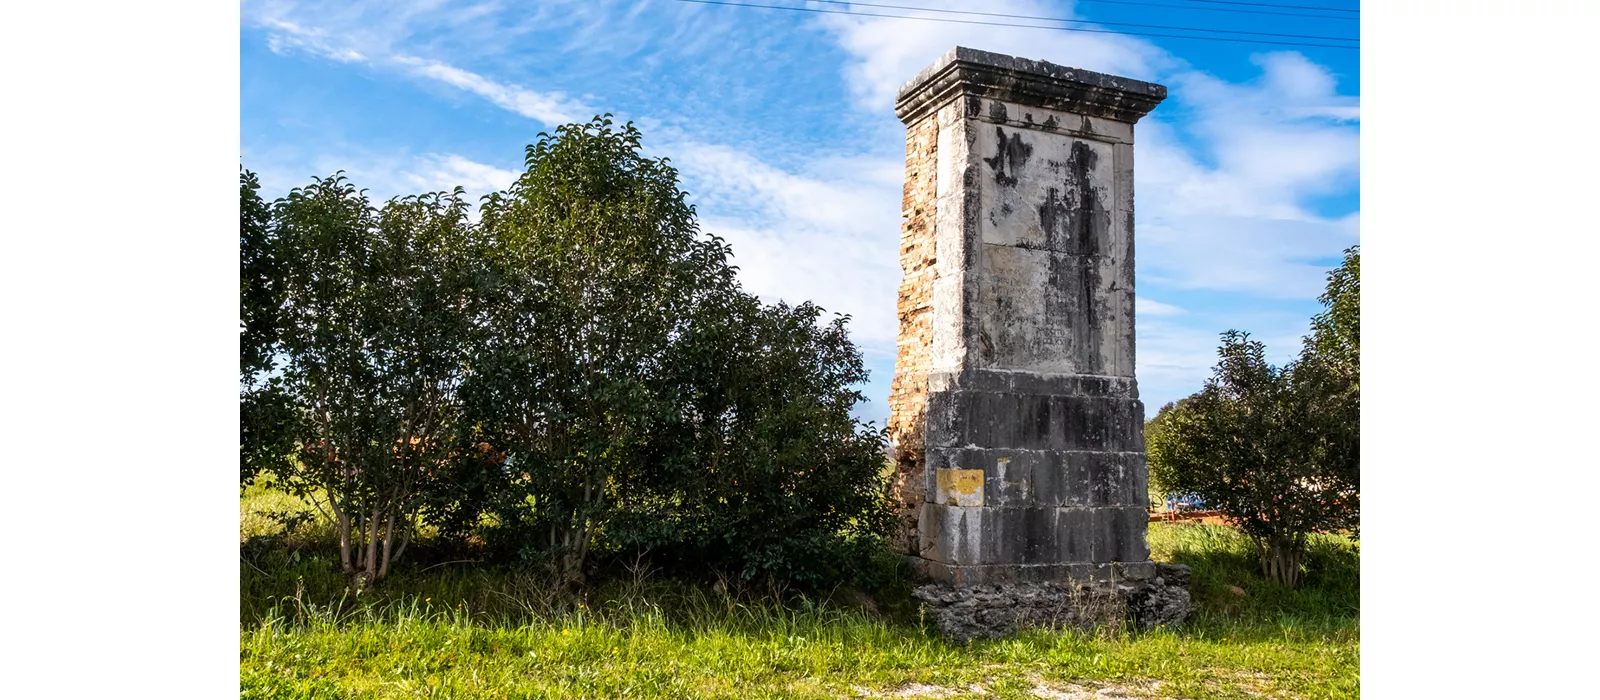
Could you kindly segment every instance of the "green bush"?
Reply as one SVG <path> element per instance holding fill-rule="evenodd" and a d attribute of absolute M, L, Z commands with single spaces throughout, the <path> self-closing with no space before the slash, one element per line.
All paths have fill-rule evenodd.
<path fill-rule="evenodd" d="M 1193 493 L 1231 518 L 1255 542 L 1262 573 L 1293 587 L 1302 576 L 1311 534 L 1359 528 L 1359 249 L 1351 248 L 1341 266 L 1329 273 L 1328 291 L 1320 298 L 1326 309 L 1314 318 L 1300 358 L 1282 368 L 1266 362 L 1264 345 L 1235 330 L 1224 333 L 1218 363 L 1200 393 L 1164 407 L 1145 427 L 1151 481 L 1170 491 Z"/>
<path fill-rule="evenodd" d="M 649 559 L 663 567 L 807 584 L 875 576 L 856 554 L 875 548 L 887 524 L 882 432 L 851 417 L 867 374 L 844 317 L 829 318 L 814 304 L 766 304 L 740 289 L 726 244 L 701 232 L 672 165 L 643 155 L 638 129 L 602 118 L 558 128 L 527 148 L 526 170 L 509 189 L 484 197 L 478 221 L 469 220 L 460 192 L 395 199 L 378 208 L 339 175 L 296 190 L 269 206 L 257 202 L 251 176 L 241 175 L 241 208 L 269 218 L 248 220 L 252 270 L 270 278 L 241 298 L 241 310 L 255 345 L 241 360 L 241 478 L 261 473 L 319 506 L 339 529 L 341 568 L 370 582 L 384 577 L 424 521 L 445 540 L 482 539 L 487 557 L 545 568 L 564 586 L 581 583 L 596 559 Z"/>

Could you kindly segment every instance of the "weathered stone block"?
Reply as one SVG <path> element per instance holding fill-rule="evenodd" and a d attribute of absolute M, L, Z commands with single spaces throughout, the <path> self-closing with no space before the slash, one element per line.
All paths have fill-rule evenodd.
<path fill-rule="evenodd" d="M 958 47 L 901 89 L 895 110 L 908 125 L 898 355 L 889 408 L 904 547 L 928 576 L 951 585 L 1094 581 L 1118 571 L 1153 579 L 1145 538 L 1147 466 L 1143 451 L 1143 412 L 1135 375 L 1133 189 L 1134 123 L 1166 96 L 1160 85 Z M 1025 622 L 1043 614 L 1028 606 L 1050 595 L 1001 591 L 962 599 Z M 1148 609 L 1160 610 L 1170 598 L 1144 596 Z"/>
<path fill-rule="evenodd" d="M 999 507 L 1087 507 L 1128 506 L 1147 507 L 1145 456 L 1138 452 L 1073 451 L 967 447 L 935 448 L 927 449 L 928 468 L 935 470 L 980 470 L 983 475 L 983 505 Z"/>
<path fill-rule="evenodd" d="M 953 565 L 1030 565 L 1069 562 L 1097 563 L 1145 561 L 1149 557 L 1145 539 L 1147 516 L 1144 506 L 1072 507 L 1021 507 L 967 506 L 932 503 L 923 505 L 921 557 Z"/>
<path fill-rule="evenodd" d="M 1143 404 L 1136 399 L 967 391 L 929 392 L 926 406 L 925 447 L 991 446 L 1026 449 L 1083 450 L 1122 452 L 1142 452 Z"/>

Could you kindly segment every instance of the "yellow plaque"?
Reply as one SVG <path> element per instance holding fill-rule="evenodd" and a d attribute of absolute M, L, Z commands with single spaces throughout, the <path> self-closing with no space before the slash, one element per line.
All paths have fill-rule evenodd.
<path fill-rule="evenodd" d="M 982 506 L 984 502 L 984 470 L 937 469 L 936 474 L 936 485 L 938 493 L 938 502 L 942 504 L 962 506 Z"/>

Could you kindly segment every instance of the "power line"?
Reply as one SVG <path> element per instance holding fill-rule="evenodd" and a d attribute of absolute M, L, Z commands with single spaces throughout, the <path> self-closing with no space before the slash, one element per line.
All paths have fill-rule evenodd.
<path fill-rule="evenodd" d="M 879 4 L 849 0 L 811 0 L 819 3 L 921 11 L 954 14 L 997 17 L 1070 23 L 1188 31 L 1295 38 L 1343 41 L 1359 41 L 1355 38 L 1229 30 L 1160 25 L 1153 25 L 1035 16 L 929 8 L 910 6 Z"/>
<path fill-rule="evenodd" d="M 1321 15 L 1261 10 L 1165 4 L 1161 3 L 1140 2 L 1129 0 L 1076 0 L 1080 2 L 1095 2 L 1103 4 L 1108 4 L 1166 8 L 1197 11 L 1226 12 L 1231 13 L 1267 15 L 1348 21 L 1359 21 L 1359 17 Z"/>
<path fill-rule="evenodd" d="M 1233 43 L 1244 43 L 1343 49 L 1356 50 L 1359 46 L 1276 41 L 1207 36 L 1180 35 L 1093 29 L 1072 27 L 1054 27 L 1035 25 L 930 17 L 920 17 L 888 14 L 853 12 L 849 11 L 722 1 L 717 0 L 675 0 L 681 2 L 698 4 L 771 9 L 804 12 L 901 19 L 936 22 L 1038 29 L 1047 30 L 1110 34 L 1133 36 L 1200 40 Z M 1202 28 L 1191 31 L 1207 31 Z"/>
<path fill-rule="evenodd" d="M 1243 2 L 1228 0 L 1189 0 L 1187 1 L 1214 4 L 1252 6 L 1291 9 L 1297 9 L 1327 11 L 1335 11 L 1353 13 L 1357 13 L 1360 11 L 1342 8 L 1290 5 L 1285 5 L 1266 3 Z"/>

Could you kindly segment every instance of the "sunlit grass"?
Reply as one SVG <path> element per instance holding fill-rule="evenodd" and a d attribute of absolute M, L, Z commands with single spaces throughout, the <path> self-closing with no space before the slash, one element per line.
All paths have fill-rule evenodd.
<path fill-rule="evenodd" d="M 1151 525 L 1154 557 L 1191 564 L 1198 610 L 1191 624 L 1174 631 L 1088 635 L 1034 631 L 1009 640 L 956 644 L 929 633 L 913 615 L 884 616 L 844 605 L 845 597 L 789 592 L 781 599 L 760 591 L 715 592 L 704 586 L 655 577 L 604 581 L 580 601 L 553 598 L 538 580 L 511 570 L 472 564 L 409 563 L 376 590 L 347 594 L 326 540 L 308 523 L 290 538 L 273 538 L 271 528 L 248 534 L 242 521 L 241 537 L 257 536 L 257 550 L 241 553 L 241 698 L 613 698 L 833 698 L 910 693 L 927 697 L 1038 697 L 1037 692 L 1108 685 L 1130 694 L 1157 697 L 1228 698 L 1260 697 L 1349 698 L 1359 697 L 1359 547 L 1341 537 L 1318 538 L 1305 586 L 1290 591 L 1261 578 L 1246 540 L 1229 528 L 1173 524 Z"/>

